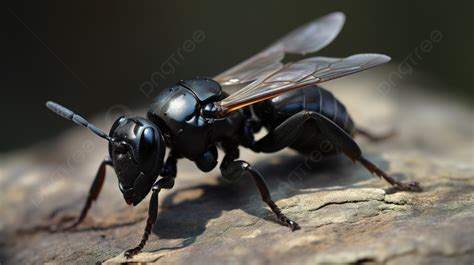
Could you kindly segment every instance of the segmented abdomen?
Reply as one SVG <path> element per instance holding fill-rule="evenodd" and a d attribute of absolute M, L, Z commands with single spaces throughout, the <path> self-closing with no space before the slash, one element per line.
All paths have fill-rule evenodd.
<path fill-rule="evenodd" d="M 335 97 L 332 93 L 320 87 L 317 87 L 315 92 L 306 93 L 305 97 L 317 96 L 315 101 L 319 100 L 315 106 L 310 106 L 309 109 L 314 110 L 320 113 L 337 124 L 340 127 L 350 134 L 352 133 L 354 126 L 353 122 L 346 109 L 344 105 L 338 100 Z M 311 94 L 310 96 L 307 94 Z"/>
<path fill-rule="evenodd" d="M 354 129 L 354 124 L 344 105 L 334 97 L 332 93 L 318 86 L 313 86 L 302 89 L 276 97 L 255 105 L 254 108 L 257 114 L 262 120 L 265 126 L 270 129 L 274 128 L 291 116 L 303 110 L 307 110 L 317 112 L 334 122 L 349 134 L 352 134 Z"/>

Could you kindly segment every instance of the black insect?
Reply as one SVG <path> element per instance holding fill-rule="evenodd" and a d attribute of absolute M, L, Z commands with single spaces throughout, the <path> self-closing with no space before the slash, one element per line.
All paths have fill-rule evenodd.
<path fill-rule="evenodd" d="M 239 145 L 257 152 L 275 152 L 287 147 L 293 148 L 303 154 L 308 154 L 326 140 L 332 143 L 336 152 L 341 152 L 354 161 L 358 161 L 370 171 L 401 190 L 420 191 L 418 183 L 403 183 L 395 180 L 362 156 L 361 150 L 352 137 L 359 133 L 373 139 L 377 138 L 355 126 L 345 107 L 328 91 L 316 84 L 368 69 L 391 60 L 388 56 L 377 54 L 359 54 L 344 58 L 314 57 L 287 64 L 281 62 L 286 53 L 305 54 L 317 51 L 329 44 L 339 34 L 345 19 L 343 13 L 332 13 L 294 30 L 259 53 L 212 79 L 198 78 L 181 82 L 161 92 L 153 101 L 146 117 L 120 117 L 114 123 L 108 135 L 78 115 L 56 103 L 48 102 L 47 107 L 61 116 L 87 128 L 109 142 L 109 158 L 103 161 L 94 180 L 85 205 L 78 219 L 66 228 L 74 228 L 84 219 L 92 202 L 96 200 L 104 182 L 106 165 L 112 166 L 117 174 L 120 189 L 127 203 L 137 205 L 152 191 L 146 228 L 141 241 L 138 246 L 125 252 L 125 256 L 130 257 L 140 252 L 147 241 L 153 225 L 157 219 L 158 195 L 161 189 L 173 188 L 177 171 L 177 159 L 184 158 L 192 160 L 201 171 L 208 172 L 218 165 L 218 146 L 225 154 L 220 166 L 222 177 L 234 181 L 243 175 L 252 176 L 262 197 L 282 224 L 294 230 L 299 228 L 298 224 L 285 216 L 272 199 L 264 179 L 260 173 L 247 162 L 239 160 Z M 253 135 L 263 127 L 268 130 L 268 134 L 256 142 Z M 169 149 L 168 156 L 164 163 L 165 149 Z"/>

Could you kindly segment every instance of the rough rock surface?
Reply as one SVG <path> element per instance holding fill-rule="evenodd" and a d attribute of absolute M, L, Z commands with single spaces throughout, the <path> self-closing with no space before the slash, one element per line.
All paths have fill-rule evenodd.
<path fill-rule="evenodd" d="M 358 125 L 379 133 L 395 127 L 399 135 L 384 142 L 372 143 L 362 138 L 357 139 L 369 159 L 399 179 L 419 181 L 425 190 L 420 193 L 397 192 L 384 181 L 370 175 L 364 168 L 343 157 L 318 159 L 299 156 L 290 150 L 268 155 L 259 155 L 243 150 L 241 157 L 252 163 L 267 179 L 273 196 L 285 214 L 300 224 L 303 229 L 293 232 L 278 224 L 269 209 L 262 203 L 251 179 L 242 179 L 235 183 L 227 183 L 220 178 L 217 169 L 207 174 L 201 173 L 189 162 L 180 160 L 177 184 L 174 189 L 160 193 L 159 217 L 145 252 L 128 261 L 123 258 L 123 251 L 138 244 L 144 227 L 148 199 L 136 208 L 127 207 L 118 189 L 114 173 L 109 170 L 103 191 L 87 219 L 76 231 L 65 233 L 49 233 L 47 227 L 51 224 L 78 214 L 98 165 L 106 153 L 106 144 L 81 128 L 75 128 L 57 139 L 0 157 L 0 263 L 23 264 L 48 262 L 57 263 L 87 263 L 154 262 L 162 264 L 325 264 L 329 263 L 440 264 L 474 264 L 474 176 L 473 109 L 456 104 L 444 98 L 411 93 L 413 84 L 405 84 L 403 89 L 382 93 L 376 89 L 380 81 L 387 78 L 387 73 L 377 75 L 373 72 L 328 83 L 328 87 L 344 102 Z M 95 121 L 102 127 L 111 125 L 99 116 Z"/>

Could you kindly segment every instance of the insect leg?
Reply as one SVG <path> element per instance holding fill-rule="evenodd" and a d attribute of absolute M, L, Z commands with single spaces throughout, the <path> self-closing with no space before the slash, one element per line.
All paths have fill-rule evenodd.
<path fill-rule="evenodd" d="M 162 176 L 172 178 L 174 179 L 176 177 L 177 173 L 177 159 L 181 157 L 171 150 L 160 174 Z"/>
<path fill-rule="evenodd" d="M 355 130 L 355 134 L 358 134 L 363 136 L 373 142 L 377 142 L 381 141 L 386 140 L 396 135 L 396 131 L 392 130 L 384 134 L 378 135 L 364 129 L 360 128 L 356 128 Z"/>
<path fill-rule="evenodd" d="M 100 165 L 94 180 L 90 188 L 88 196 L 79 217 L 77 218 L 75 222 L 65 227 L 58 229 L 61 230 L 69 230 L 74 228 L 78 226 L 85 218 L 91 206 L 93 201 L 97 199 L 102 187 L 105 180 L 106 172 L 106 165 L 112 166 L 112 161 L 107 157 Z"/>
<path fill-rule="evenodd" d="M 371 173 L 376 175 L 379 177 L 384 179 L 392 185 L 400 189 L 400 190 L 418 192 L 422 191 L 422 190 L 418 182 L 409 182 L 407 183 L 398 181 L 394 179 L 388 175 L 382 170 L 380 169 L 372 163 L 362 156 L 357 160 L 362 164 L 362 165 L 368 169 Z"/>
<path fill-rule="evenodd" d="M 299 225 L 295 222 L 286 217 L 272 199 L 269 190 L 265 181 L 262 175 L 248 163 L 244 161 L 239 160 L 229 161 L 229 159 L 235 157 L 236 152 L 226 154 L 227 161 L 225 157 L 223 163 L 221 166 L 221 172 L 225 178 L 234 180 L 238 178 L 247 173 L 251 175 L 259 191 L 263 201 L 268 205 L 275 214 L 279 221 L 286 226 L 287 226 L 293 231 L 299 229 Z M 237 150 L 237 157 L 238 155 L 238 148 Z"/>
<path fill-rule="evenodd" d="M 253 148 L 255 144 L 255 141 L 254 134 L 258 132 L 262 127 L 261 121 L 253 118 L 247 118 L 243 127 L 242 138 L 241 145 L 248 148 Z"/>
<path fill-rule="evenodd" d="M 156 221 L 158 213 L 158 195 L 161 189 L 171 189 L 174 185 L 174 178 L 166 177 L 162 178 L 155 183 L 152 188 L 152 195 L 150 201 L 147 220 L 143 235 L 141 240 L 137 247 L 127 250 L 124 254 L 126 258 L 130 258 L 137 254 L 142 250 L 146 243 L 152 230 L 152 227 Z"/>
<path fill-rule="evenodd" d="M 356 142 L 342 129 L 336 124 L 322 115 L 316 112 L 306 112 L 302 115 L 313 118 L 317 122 L 319 127 L 324 134 L 335 144 L 337 148 L 354 161 L 358 161 L 372 173 L 384 179 L 392 185 L 402 190 L 409 191 L 422 191 L 419 185 L 417 182 L 405 183 L 396 180 L 389 176 L 383 171 L 377 167 L 372 163 L 362 156 L 362 152 Z"/>
<path fill-rule="evenodd" d="M 303 115 L 303 111 L 290 117 L 283 122 L 272 131 L 259 140 L 253 145 L 252 150 L 258 152 L 270 153 L 279 151 L 292 144 L 297 138 L 301 132 L 300 128 L 308 118 Z"/>

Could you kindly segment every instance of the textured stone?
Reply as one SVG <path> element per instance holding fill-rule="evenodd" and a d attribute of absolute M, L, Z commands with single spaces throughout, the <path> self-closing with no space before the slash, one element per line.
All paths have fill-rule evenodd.
<path fill-rule="evenodd" d="M 278 224 L 270 210 L 262 203 L 251 179 L 242 179 L 235 183 L 228 183 L 221 179 L 217 170 L 207 174 L 200 172 L 188 161 L 179 161 L 177 184 L 174 189 L 160 193 L 159 217 L 145 251 L 128 261 L 123 258 L 123 251 L 137 244 L 143 231 L 147 208 L 147 200 L 136 208 L 126 206 L 117 187 L 117 182 L 113 172 L 108 173 L 103 192 L 85 222 L 75 231 L 68 233 L 49 233 L 47 227 L 51 224 L 78 214 L 98 165 L 106 152 L 106 144 L 81 128 L 74 128 L 60 137 L 24 150 L 2 155 L 0 162 L 1 262 L 19 264 L 43 262 L 64 263 L 85 263 L 156 262 L 162 264 L 317 264 L 340 263 L 431 264 L 472 264 L 474 260 L 474 190 L 472 109 L 458 105 L 448 99 L 413 93 L 409 83 L 400 91 L 394 89 L 388 94 L 382 94 L 376 88 L 380 81 L 387 78 L 387 73 L 378 75 L 373 72 L 328 83 L 329 88 L 344 102 L 358 124 L 375 132 L 383 132 L 395 127 L 399 135 L 384 142 L 372 143 L 358 137 L 363 151 L 370 160 L 400 179 L 419 181 L 425 190 L 420 193 L 396 192 L 387 183 L 372 176 L 362 167 L 343 157 L 335 157 L 316 162 L 288 150 L 274 154 L 255 154 L 242 149 L 242 158 L 248 160 L 266 177 L 274 197 L 283 212 L 301 225 L 302 229 L 294 232 Z M 103 115 L 93 121 L 104 127 Z"/>

